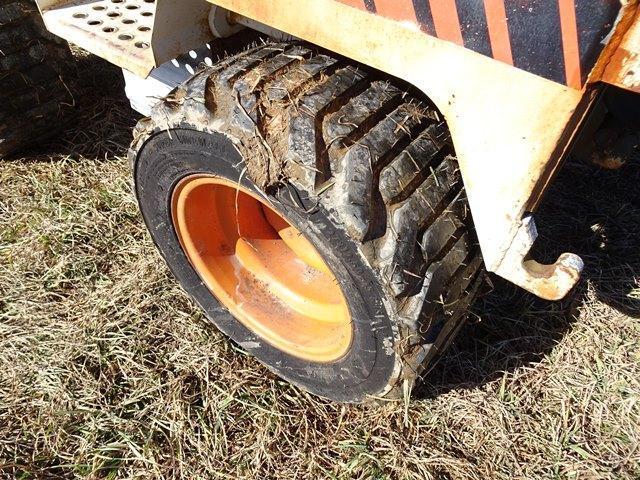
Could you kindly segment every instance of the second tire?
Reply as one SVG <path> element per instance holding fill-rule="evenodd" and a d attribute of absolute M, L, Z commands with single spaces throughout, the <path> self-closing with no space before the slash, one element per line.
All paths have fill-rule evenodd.
<path fill-rule="evenodd" d="M 75 69 L 68 44 L 47 31 L 40 16 L 37 6 L 33 0 L 0 0 L 0 158 L 51 137 L 59 132 L 75 114 L 75 101 L 72 94 Z"/>

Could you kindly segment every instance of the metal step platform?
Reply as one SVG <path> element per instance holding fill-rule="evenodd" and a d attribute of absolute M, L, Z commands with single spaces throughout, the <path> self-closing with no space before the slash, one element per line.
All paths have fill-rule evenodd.
<path fill-rule="evenodd" d="M 205 0 L 181 0 L 177 2 L 170 0 L 37 0 L 46 25 L 50 31 L 95 54 L 141 77 L 146 77 L 152 69 L 176 57 L 180 54 L 208 42 L 213 36 L 209 27 L 208 16 L 212 5 Z"/>

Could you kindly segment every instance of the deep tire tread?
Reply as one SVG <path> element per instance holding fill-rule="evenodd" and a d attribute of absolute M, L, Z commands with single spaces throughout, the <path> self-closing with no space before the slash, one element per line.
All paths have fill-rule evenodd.
<path fill-rule="evenodd" d="M 403 96 L 401 90 L 385 81 L 375 81 L 363 93 L 353 98 L 331 117 L 326 121 L 325 132 L 325 141 L 331 146 L 346 146 L 354 144 L 375 125 L 382 120 L 401 104 Z"/>
<path fill-rule="evenodd" d="M 406 200 L 433 172 L 446 156 L 452 153 L 447 127 L 443 121 L 431 125 L 423 132 L 387 166 L 383 169 L 380 175 L 380 191 L 386 204 L 395 204 Z"/>
<path fill-rule="evenodd" d="M 384 230 L 384 216 L 376 213 L 381 209 L 382 197 L 378 188 L 380 171 L 394 158 L 400 154 L 425 127 L 427 119 L 413 103 L 403 103 L 372 127 L 358 142 L 354 144 L 340 160 L 341 165 L 333 170 L 340 172 L 336 174 L 336 186 L 341 192 L 338 202 L 338 207 L 348 230 L 353 238 L 361 242 L 380 235 Z"/>
<path fill-rule="evenodd" d="M 331 177 L 329 156 L 323 129 L 324 118 L 337 111 L 354 96 L 364 90 L 369 83 L 365 81 L 366 75 L 362 70 L 351 66 L 338 69 L 321 83 L 302 93 L 294 102 L 296 108 L 291 110 L 289 122 L 289 133 L 287 159 L 293 167 L 298 166 L 296 174 L 303 178 L 308 187 L 318 188 Z"/>
<path fill-rule="evenodd" d="M 240 147 L 249 152 L 266 149 L 268 158 L 258 157 L 261 169 L 247 172 L 263 191 L 296 190 L 290 201 L 304 197 L 307 205 L 319 204 L 332 215 L 332 222 L 350 238 L 385 291 L 385 300 L 399 332 L 393 347 L 401 366 L 381 395 L 399 395 L 403 383 L 412 384 L 424 369 L 429 366 L 462 323 L 482 276 L 482 262 L 448 129 L 433 106 L 422 98 L 407 92 L 376 73 L 315 51 L 307 45 L 272 44 L 263 46 L 200 73 L 182 87 L 187 99 L 203 98 L 201 87 L 206 83 L 205 104 L 213 119 L 223 120 L 231 136 L 243 131 Z M 177 125 L 197 123 L 185 102 L 182 113 L 169 102 L 158 106 L 151 119 L 138 125 L 139 139 Z M 229 117 L 217 118 L 217 112 L 232 112 Z M 281 172 L 273 175 L 274 161 Z M 265 168 L 270 174 L 261 176 Z"/>
<path fill-rule="evenodd" d="M 27 145 L 43 140 L 56 134 L 74 115 L 75 101 L 71 92 L 72 80 L 75 75 L 72 64 L 73 60 L 68 46 L 65 42 L 46 31 L 34 2 L 30 0 L 0 1 L 0 77 L 0 158 Z"/>

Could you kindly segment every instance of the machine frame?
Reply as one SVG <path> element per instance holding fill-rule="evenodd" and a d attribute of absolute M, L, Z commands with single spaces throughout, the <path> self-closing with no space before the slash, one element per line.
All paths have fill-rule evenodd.
<path fill-rule="evenodd" d="M 506 0 L 463 1 L 445 0 L 97 0 L 36 0 L 48 30 L 144 78 L 153 68 L 210 40 L 213 36 L 228 36 L 244 25 L 272 33 L 292 35 L 408 82 L 426 94 L 444 116 L 450 129 L 486 268 L 542 298 L 553 300 L 563 298 L 577 282 L 584 264 L 577 254 L 563 253 L 554 264 L 542 265 L 529 256 L 537 235 L 533 213 L 597 99 L 602 85 L 607 83 L 640 93 L 640 11 L 637 0 L 618 2 L 603 0 L 559 0 L 541 3 L 554 6 L 551 17 L 542 6 L 531 5 L 532 16 L 514 19 L 527 2 Z M 538 31 L 560 38 L 560 50 L 551 42 L 518 57 L 517 46 L 540 40 L 529 33 L 522 18 L 541 22 Z M 590 25 L 581 24 L 590 7 L 595 6 Z"/>

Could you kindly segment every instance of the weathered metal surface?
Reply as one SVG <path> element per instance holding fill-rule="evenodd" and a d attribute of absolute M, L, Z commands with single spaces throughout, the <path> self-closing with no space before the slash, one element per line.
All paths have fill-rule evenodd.
<path fill-rule="evenodd" d="M 640 6 L 635 12 L 633 18 L 633 22 L 610 59 L 603 72 L 602 80 L 608 83 L 636 92 L 640 93 Z"/>
<path fill-rule="evenodd" d="M 156 17 L 153 27 L 152 38 L 152 46 L 157 66 L 193 49 L 201 46 L 214 38 L 209 26 L 209 13 L 212 6 L 205 0 L 155 0 L 157 4 Z"/>
<path fill-rule="evenodd" d="M 208 23 L 210 4 L 205 0 L 181 0 L 177 2 L 170 0 L 36 0 L 48 29 L 53 33 L 115 64 L 140 76 L 146 76 L 155 67 L 191 49 L 204 44 L 212 38 Z"/>
<path fill-rule="evenodd" d="M 533 211 L 554 173 L 592 99 L 584 94 L 583 83 L 599 80 L 629 25 L 627 13 L 638 5 L 636 0 L 627 1 L 626 11 L 606 47 L 599 42 L 612 27 L 612 19 L 621 7 L 617 0 L 560 0 L 556 3 L 538 0 L 486 0 L 481 1 L 447 0 L 207 0 L 238 15 L 311 42 L 402 79 L 422 90 L 444 114 L 450 128 L 487 268 L 545 298 L 555 298 L 567 291 L 578 279 L 580 266 L 576 257 L 564 255 L 554 264 L 544 267 L 528 259 L 528 251 L 534 238 L 528 213 Z M 177 1 L 159 0 L 156 15 L 151 43 L 156 57 L 182 54 L 189 42 L 198 40 L 207 21 L 202 0 Z M 52 25 L 67 25 L 52 31 L 128 69 L 146 75 L 151 62 L 147 57 L 144 62 L 132 61 L 131 44 L 99 39 L 87 29 L 52 21 Z M 45 18 L 62 5 L 57 0 L 39 0 L 45 7 Z M 80 2 L 86 6 L 103 2 Z M 634 36 L 628 43 L 638 46 Z M 186 35 L 189 25 L 196 28 Z"/>
<path fill-rule="evenodd" d="M 214 0 L 218 5 L 324 47 L 408 81 L 428 95 L 446 117 L 450 127 L 487 269 L 496 271 L 529 290 L 535 289 L 525 281 L 528 277 L 511 275 L 515 270 L 502 267 L 504 262 L 513 264 L 512 243 L 523 224 L 522 219 L 531 209 L 537 187 L 548 179 L 553 170 L 550 166 L 560 162 L 560 144 L 568 140 L 565 129 L 573 117 L 581 114 L 582 92 L 529 73 L 443 40 L 426 35 L 411 22 L 395 21 L 330 0 L 265 0 L 259 3 L 248 0 Z M 549 279 L 554 279 L 553 268 L 566 268 L 559 264 L 552 268 Z"/>
<path fill-rule="evenodd" d="M 602 41 L 611 30 L 622 5 L 618 0 L 378 0 L 338 0 L 348 5 L 391 19 L 415 24 L 425 33 L 454 43 L 543 77 L 576 88 L 580 89 L 603 48 Z"/>
<path fill-rule="evenodd" d="M 548 265 L 541 264 L 529 257 L 529 252 L 538 235 L 533 217 L 529 215 L 524 218 L 511 247 L 495 273 L 509 280 L 542 298 L 549 300 L 558 300 L 564 297 L 574 286 L 579 279 L 584 266 L 582 259 L 577 255 L 570 253 L 563 253 L 554 264 Z"/>

